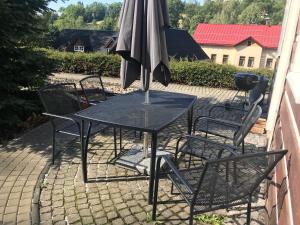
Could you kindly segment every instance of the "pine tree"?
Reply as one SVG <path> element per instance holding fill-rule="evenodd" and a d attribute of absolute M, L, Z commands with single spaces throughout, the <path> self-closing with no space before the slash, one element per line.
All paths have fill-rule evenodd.
<path fill-rule="evenodd" d="M 46 31 L 43 27 L 42 19 L 42 15 L 49 10 L 47 7 L 49 0 L 1 0 L 0 3 L 0 88 L 0 137 L 7 133 L 7 130 L 16 129 L 18 124 L 33 112 L 38 109 L 38 103 L 32 101 L 31 91 L 34 90 L 43 84 L 45 79 L 50 72 L 51 68 L 42 52 L 34 50 L 35 45 L 41 41 L 37 40 L 44 35 Z"/>

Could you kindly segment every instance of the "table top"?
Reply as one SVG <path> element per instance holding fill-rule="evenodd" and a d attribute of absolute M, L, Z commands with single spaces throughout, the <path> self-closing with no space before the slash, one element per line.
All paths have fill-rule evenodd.
<path fill-rule="evenodd" d="M 109 125 L 149 132 L 157 132 L 161 130 L 185 113 L 193 106 L 197 98 L 196 96 L 184 94 L 159 91 L 154 91 L 150 90 L 150 104 L 145 104 L 145 92 L 138 91 L 125 95 L 115 96 L 101 103 L 83 110 L 75 114 L 76 116 L 86 120 L 100 122 Z"/>

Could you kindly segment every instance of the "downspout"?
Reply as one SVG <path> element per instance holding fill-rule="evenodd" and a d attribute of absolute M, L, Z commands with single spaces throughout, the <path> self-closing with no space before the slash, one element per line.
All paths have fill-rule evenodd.
<path fill-rule="evenodd" d="M 284 21 L 285 23 L 283 29 L 284 34 L 281 37 L 281 41 L 279 52 L 280 56 L 280 60 L 278 65 L 278 69 L 276 75 L 269 111 L 266 128 L 269 142 L 268 149 L 270 148 L 271 141 L 273 137 L 274 130 L 278 114 L 283 93 L 284 93 L 284 89 L 286 77 L 290 64 L 291 57 L 293 45 L 295 39 L 297 26 L 299 17 L 300 4 L 300 0 L 292 0 L 287 2 Z"/>

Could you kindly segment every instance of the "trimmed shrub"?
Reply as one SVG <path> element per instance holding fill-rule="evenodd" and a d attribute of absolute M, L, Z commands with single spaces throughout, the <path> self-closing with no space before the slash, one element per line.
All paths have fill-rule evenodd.
<path fill-rule="evenodd" d="M 237 72 L 251 72 L 263 75 L 271 79 L 273 71 L 265 69 L 246 70 L 230 65 L 223 65 L 217 64 L 207 61 L 191 61 L 182 60 L 178 61 L 173 58 L 170 63 L 171 75 L 172 82 L 176 83 L 200 86 L 214 87 L 218 88 L 219 87 L 232 89 L 235 87 L 234 82 L 234 74 Z M 76 73 L 90 74 L 102 72 L 104 76 L 118 77 L 120 68 L 120 57 L 117 55 L 111 55 L 103 53 L 79 53 L 61 52 L 54 50 L 44 50 L 55 63 L 57 72 Z"/>
<path fill-rule="evenodd" d="M 120 57 L 117 55 L 110 55 L 98 52 L 94 53 L 83 53 L 77 52 L 79 53 L 62 52 L 54 50 L 45 50 L 49 58 L 55 61 L 56 67 L 56 72 L 74 73 L 91 74 L 102 72 L 104 76 L 118 77 L 120 69 Z"/>

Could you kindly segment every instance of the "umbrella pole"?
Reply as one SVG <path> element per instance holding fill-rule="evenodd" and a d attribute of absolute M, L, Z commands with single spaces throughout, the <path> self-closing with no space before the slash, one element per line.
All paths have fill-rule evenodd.
<path fill-rule="evenodd" d="M 148 132 L 144 132 L 143 148 L 144 150 L 144 158 L 148 158 L 148 154 L 149 142 L 149 134 Z M 145 104 L 150 104 L 149 93 L 149 88 L 145 93 Z M 146 118 L 147 120 L 147 115 Z"/>

